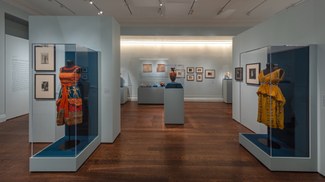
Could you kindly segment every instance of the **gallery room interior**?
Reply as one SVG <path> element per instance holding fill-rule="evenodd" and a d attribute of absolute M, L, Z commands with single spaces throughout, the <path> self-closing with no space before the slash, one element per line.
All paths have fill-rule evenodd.
<path fill-rule="evenodd" d="M 321 0 L 217 0 L 123 0 L 115 1 L 93 0 L 24 0 L 0 0 L 0 138 L 1 181 L 204 181 L 324 181 L 325 171 L 325 74 L 325 35 L 324 13 L 325 1 Z"/>

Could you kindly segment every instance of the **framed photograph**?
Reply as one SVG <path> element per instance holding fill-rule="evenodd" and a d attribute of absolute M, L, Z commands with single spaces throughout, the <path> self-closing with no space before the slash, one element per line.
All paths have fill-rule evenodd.
<path fill-rule="evenodd" d="M 243 81 L 243 68 L 241 67 L 236 67 L 235 70 L 235 80 L 238 81 Z"/>
<path fill-rule="evenodd" d="M 189 74 L 193 74 L 194 72 L 194 67 L 187 67 L 187 73 Z"/>
<path fill-rule="evenodd" d="M 55 46 L 53 45 L 50 45 L 46 46 L 35 46 L 34 49 L 34 65 L 35 71 L 55 71 L 56 67 L 55 50 Z"/>
<path fill-rule="evenodd" d="M 203 74 L 203 67 L 196 67 L 196 73 Z"/>
<path fill-rule="evenodd" d="M 210 78 L 215 78 L 215 70 L 213 69 L 206 69 L 205 72 L 205 78 L 212 79 Z"/>
<path fill-rule="evenodd" d="M 157 64 L 157 72 L 165 72 L 166 71 L 165 68 L 165 64 Z"/>
<path fill-rule="evenodd" d="M 196 77 L 196 81 L 198 82 L 202 82 L 203 80 L 203 75 L 201 74 L 197 74 Z"/>
<path fill-rule="evenodd" d="M 145 73 L 152 72 L 152 64 L 143 64 L 143 72 Z"/>
<path fill-rule="evenodd" d="M 185 69 L 177 69 L 175 70 L 176 74 L 176 78 L 185 78 Z"/>
<path fill-rule="evenodd" d="M 194 81 L 195 79 L 194 75 L 187 75 L 187 81 Z"/>
<path fill-rule="evenodd" d="M 51 100 L 55 99 L 56 84 L 55 83 L 55 74 L 35 74 L 34 77 L 34 89 L 35 99 L 38 99 Z"/>
<path fill-rule="evenodd" d="M 259 85 L 258 75 L 260 71 L 260 63 L 253 63 L 251 64 L 246 64 L 246 83 L 249 84 L 255 85 Z"/>

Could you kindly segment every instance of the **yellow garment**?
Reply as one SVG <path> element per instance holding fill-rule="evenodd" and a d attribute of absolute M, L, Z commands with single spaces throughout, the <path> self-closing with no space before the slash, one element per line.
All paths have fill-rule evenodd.
<path fill-rule="evenodd" d="M 261 84 L 258 89 L 257 93 L 258 97 L 258 116 L 257 121 L 266 125 L 269 127 L 283 129 L 284 127 L 284 106 L 286 101 L 279 87 L 278 88 L 278 83 L 283 79 L 283 75 L 280 74 L 281 69 L 276 69 L 276 70 L 266 75 L 265 76 L 262 70 L 259 74 L 259 80 Z"/>

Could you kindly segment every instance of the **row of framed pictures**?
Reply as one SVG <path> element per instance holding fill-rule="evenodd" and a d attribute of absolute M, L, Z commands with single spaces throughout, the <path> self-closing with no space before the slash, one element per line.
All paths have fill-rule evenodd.
<path fill-rule="evenodd" d="M 40 45 L 38 46 L 34 46 L 34 68 L 37 73 L 39 71 L 44 72 L 55 72 L 56 70 L 56 60 L 55 53 L 56 49 L 55 45 Z M 55 99 L 56 83 L 56 75 L 54 74 L 35 74 L 34 77 L 34 97 L 35 99 L 46 100 L 51 100 Z"/>
<path fill-rule="evenodd" d="M 251 64 L 246 64 L 246 83 L 248 84 L 255 85 L 259 85 L 259 82 L 258 75 L 260 72 L 260 63 L 249 63 Z M 235 80 L 238 81 L 243 81 L 243 67 L 236 67 L 235 70 Z"/>

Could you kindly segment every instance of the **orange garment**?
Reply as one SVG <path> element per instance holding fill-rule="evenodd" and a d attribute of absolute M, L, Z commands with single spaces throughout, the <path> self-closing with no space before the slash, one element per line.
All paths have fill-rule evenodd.
<path fill-rule="evenodd" d="M 81 76 L 79 70 L 80 72 L 80 67 L 76 66 L 70 67 L 72 68 L 64 67 L 60 68 L 60 72 L 59 76 L 61 83 L 61 89 L 60 91 L 58 100 L 56 101 L 57 109 L 57 125 L 61 125 L 65 124 L 70 126 L 71 125 L 75 125 L 81 123 L 82 123 L 82 100 L 79 87 L 78 88 L 77 84 Z"/>
<path fill-rule="evenodd" d="M 278 88 L 278 84 L 283 78 L 284 73 L 282 76 L 280 72 L 283 69 L 277 69 L 272 72 L 265 75 L 262 70 L 259 74 L 259 80 L 261 84 L 258 89 L 257 93 L 258 97 L 258 116 L 257 121 L 266 125 L 271 128 L 275 128 L 284 129 L 284 106 L 286 101 L 279 87 Z"/>

